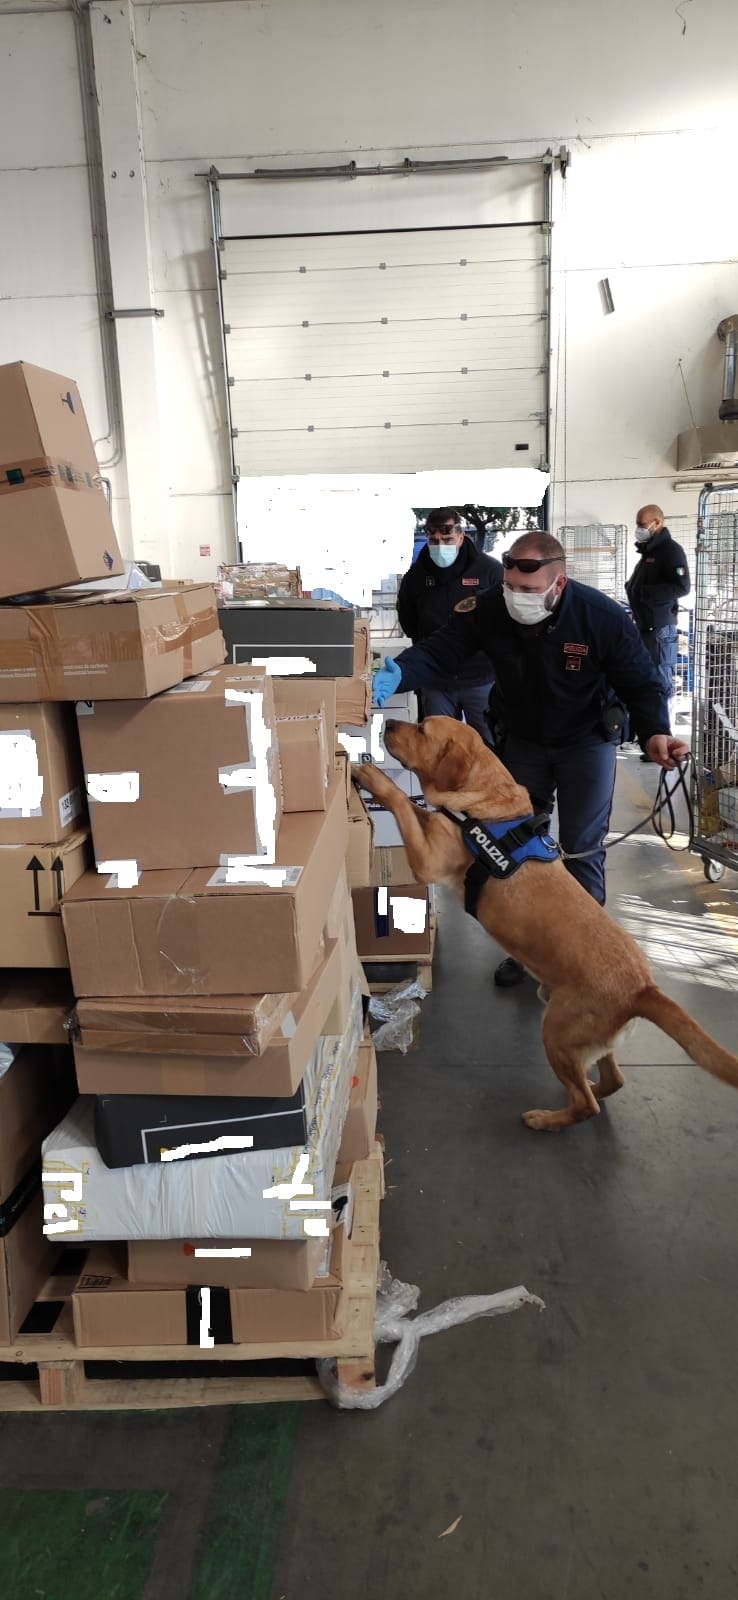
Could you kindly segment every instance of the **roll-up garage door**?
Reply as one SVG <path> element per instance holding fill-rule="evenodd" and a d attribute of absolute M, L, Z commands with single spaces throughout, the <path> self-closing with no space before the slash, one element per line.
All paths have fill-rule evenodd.
<path fill-rule="evenodd" d="M 455 468 L 546 467 L 549 348 L 548 293 L 550 231 L 538 220 L 464 226 L 222 238 L 220 244 L 225 347 L 229 374 L 234 463 L 239 476 L 352 473 L 402 473 Z"/>

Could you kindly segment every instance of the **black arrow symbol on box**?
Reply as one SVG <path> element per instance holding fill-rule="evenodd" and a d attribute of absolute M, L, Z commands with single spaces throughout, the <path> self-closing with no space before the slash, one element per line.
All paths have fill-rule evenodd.
<path fill-rule="evenodd" d="M 26 870 L 34 873 L 34 893 L 35 909 L 38 913 L 40 909 L 39 886 L 39 879 L 38 874 L 46 869 L 35 854 L 28 864 Z"/>
<path fill-rule="evenodd" d="M 57 881 L 57 899 L 61 900 L 63 892 L 63 862 L 60 856 L 57 856 L 51 865 L 51 870 L 55 873 Z"/>

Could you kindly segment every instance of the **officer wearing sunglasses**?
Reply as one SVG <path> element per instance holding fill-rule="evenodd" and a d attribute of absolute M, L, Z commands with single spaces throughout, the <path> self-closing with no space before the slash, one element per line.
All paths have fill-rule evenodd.
<path fill-rule="evenodd" d="M 687 745 L 671 736 L 668 703 L 660 675 L 623 608 L 602 593 L 567 576 L 563 547 L 549 533 L 524 534 L 502 558 L 503 584 L 495 590 L 460 601 L 449 624 L 428 640 L 387 660 L 375 679 L 375 699 L 380 707 L 392 693 L 425 687 L 458 671 L 462 663 L 481 649 L 489 656 L 495 680 L 490 709 L 497 753 L 519 783 L 528 789 L 536 811 L 551 811 L 556 797 L 562 850 L 586 859 L 566 861 L 569 870 L 600 905 L 605 903 L 605 842 L 614 792 L 617 746 L 622 742 L 627 715 L 646 755 L 669 771 L 687 754 Z M 506 988 L 524 980 L 524 970 L 508 957 L 495 972 L 495 983 Z"/>

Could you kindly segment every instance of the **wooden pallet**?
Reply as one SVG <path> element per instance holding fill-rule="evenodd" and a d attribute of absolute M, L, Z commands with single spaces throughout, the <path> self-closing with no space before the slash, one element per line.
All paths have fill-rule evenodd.
<path fill-rule="evenodd" d="M 364 1390 L 375 1386 L 374 1329 L 379 1258 L 379 1205 L 384 1193 L 383 1150 L 378 1143 L 369 1159 L 354 1166 L 352 1179 L 355 1197 L 354 1220 L 345 1285 L 348 1302 L 345 1333 L 337 1340 L 265 1345 L 220 1345 L 212 1349 L 189 1346 L 79 1348 L 73 1338 L 71 1296 L 74 1280 L 50 1279 L 37 1303 L 62 1302 L 53 1330 L 42 1334 L 19 1334 L 11 1347 L 0 1347 L 0 1411 L 167 1409 L 181 1407 L 325 1399 L 317 1377 L 310 1372 L 260 1377 L 257 1364 L 265 1362 L 304 1364 L 323 1358 L 335 1359 L 342 1384 Z M 207 1369 L 227 1363 L 256 1365 L 255 1373 L 226 1376 Z M 93 1364 L 121 1364 L 121 1375 L 102 1378 L 88 1375 L 87 1366 Z M 130 1376 L 128 1368 L 157 1364 L 157 1377 Z M 184 1364 L 203 1368 L 198 1376 L 177 1376 Z M 17 1380 L 7 1376 L 10 1365 L 23 1369 Z"/>

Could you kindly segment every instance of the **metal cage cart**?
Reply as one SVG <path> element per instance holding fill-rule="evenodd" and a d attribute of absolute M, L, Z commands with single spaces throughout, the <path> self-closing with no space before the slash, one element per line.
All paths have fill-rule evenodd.
<path fill-rule="evenodd" d="M 627 526 L 603 524 L 560 526 L 558 536 L 567 554 L 567 567 L 572 577 L 597 589 L 622 604 L 624 600 Z"/>
<path fill-rule="evenodd" d="M 706 877 L 713 882 L 719 881 L 728 866 L 738 870 L 738 483 L 715 488 L 707 485 L 700 495 L 698 522 L 694 620 L 694 680 L 693 725 L 695 836 L 693 848 L 702 858 Z"/>

